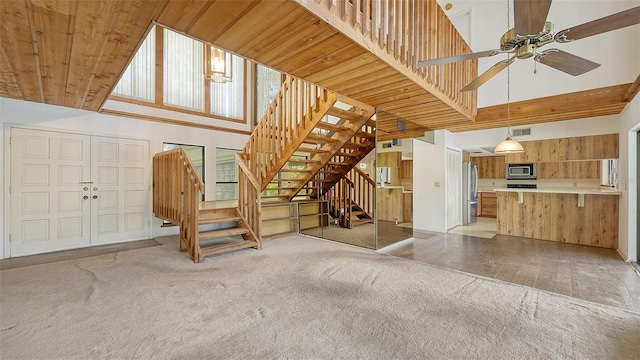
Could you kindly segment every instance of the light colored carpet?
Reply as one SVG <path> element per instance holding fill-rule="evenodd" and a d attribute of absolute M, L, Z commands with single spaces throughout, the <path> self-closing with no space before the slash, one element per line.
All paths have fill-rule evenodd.
<path fill-rule="evenodd" d="M 293 236 L 266 242 L 262 251 L 249 249 L 207 258 L 203 264 L 193 264 L 184 253 L 178 253 L 175 237 L 160 246 L 86 258 L 0 271 L 0 350 L 2 359 L 92 359 L 107 358 L 262 359 L 271 358 L 314 359 L 345 358 L 434 359 L 486 358 L 493 359 L 637 359 L 640 340 L 640 314 L 516 285 L 388 256 L 342 244 L 300 236 Z"/>

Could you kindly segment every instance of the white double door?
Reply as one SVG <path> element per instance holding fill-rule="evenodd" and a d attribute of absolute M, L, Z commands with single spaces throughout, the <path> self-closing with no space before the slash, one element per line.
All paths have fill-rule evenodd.
<path fill-rule="evenodd" d="M 83 135 L 17 128 L 11 128 L 11 214 L 11 257 L 96 245 L 149 238 L 150 209 L 149 205 L 149 147 L 147 141 Z"/>

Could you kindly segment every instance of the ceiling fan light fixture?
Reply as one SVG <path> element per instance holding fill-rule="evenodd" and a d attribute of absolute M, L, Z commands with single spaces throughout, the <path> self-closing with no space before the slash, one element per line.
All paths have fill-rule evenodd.
<path fill-rule="evenodd" d="M 524 149 L 522 145 L 518 142 L 512 139 L 509 133 L 506 139 L 497 145 L 494 151 L 495 154 L 501 155 L 508 154 L 523 153 Z"/>
<path fill-rule="evenodd" d="M 506 66 L 507 66 L 507 136 L 505 140 L 498 144 L 494 150 L 494 153 L 500 155 L 520 153 L 524 153 L 524 148 L 520 143 L 516 141 L 511 138 L 510 126 L 510 66 L 511 62 L 508 62 Z M 509 1 L 507 1 L 507 27 L 510 28 L 509 19 Z"/>

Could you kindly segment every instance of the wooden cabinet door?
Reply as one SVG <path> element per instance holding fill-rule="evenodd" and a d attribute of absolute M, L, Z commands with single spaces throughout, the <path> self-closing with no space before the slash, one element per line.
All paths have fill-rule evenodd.
<path fill-rule="evenodd" d="M 402 160 L 401 162 L 399 175 L 400 173 L 400 179 L 412 180 L 413 176 L 413 161 L 411 160 Z"/>
<path fill-rule="evenodd" d="M 546 163 L 537 163 L 537 179 L 569 179 L 574 178 L 573 170 L 574 168 L 571 162 L 550 162 Z"/>
<path fill-rule="evenodd" d="M 600 179 L 601 162 L 598 160 L 593 160 L 591 161 L 580 161 L 572 162 L 573 168 L 573 178 L 578 179 Z"/>
<path fill-rule="evenodd" d="M 504 156 L 494 156 L 493 159 L 494 179 L 505 179 L 506 175 L 505 169 L 506 165 Z"/>
<path fill-rule="evenodd" d="M 387 152 L 383 153 L 377 153 L 377 167 L 399 167 L 401 162 L 401 152 Z"/>
<path fill-rule="evenodd" d="M 479 216 L 488 217 L 496 217 L 497 213 L 497 197 L 496 193 L 488 192 L 481 192 L 479 198 L 479 205 L 478 203 L 479 211 Z"/>

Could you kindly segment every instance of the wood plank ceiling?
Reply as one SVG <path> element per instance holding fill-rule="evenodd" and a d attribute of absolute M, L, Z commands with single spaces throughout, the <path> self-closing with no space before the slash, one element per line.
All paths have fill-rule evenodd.
<path fill-rule="evenodd" d="M 0 40 L 0 96 L 95 111 L 99 110 L 142 40 L 153 19 L 157 18 L 167 4 L 166 0 L 149 1 L 141 0 L 118 1 L 56 0 L 3 0 L 0 4 L 1 33 Z"/>
<path fill-rule="evenodd" d="M 292 0 L 189 0 L 123 0 L 101 1 L 77 0 L 5 0 L 0 2 L 0 96 L 95 111 L 99 110 L 147 32 L 154 21 L 180 32 L 327 88 L 346 96 L 385 110 L 408 121 L 406 132 L 398 131 L 398 122 L 391 116 L 380 117 L 379 129 L 389 137 L 419 136 L 424 130 L 449 128 L 453 132 L 504 126 L 505 110 L 500 106 L 479 109 L 474 123 L 474 108 L 471 113 L 450 106 L 451 100 L 425 90 L 424 86 L 381 59 L 373 50 L 368 50 Z M 512 104 L 512 124 L 527 124 L 619 113 L 627 102 L 618 100 L 630 89 L 628 85 L 588 91 L 568 97 L 545 98 Z M 433 29 L 433 36 L 443 30 L 441 26 Z M 581 99 L 582 107 L 572 104 L 577 99 Z M 439 79 L 448 74 L 437 73 Z M 466 83 L 459 78 L 456 83 Z"/>

